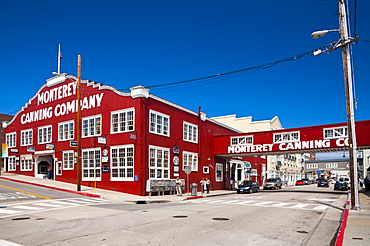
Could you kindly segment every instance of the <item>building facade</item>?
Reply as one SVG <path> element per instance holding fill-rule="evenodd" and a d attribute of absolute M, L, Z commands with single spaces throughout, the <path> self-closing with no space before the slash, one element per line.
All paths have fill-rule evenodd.
<path fill-rule="evenodd" d="M 4 121 L 10 121 L 13 117 L 12 115 L 2 114 L 0 112 L 0 123 Z M 0 144 L 3 149 L 3 144 L 5 143 L 4 140 L 4 130 L 2 126 L 2 124 L 0 124 Z M 0 171 L 1 169 L 4 165 L 4 163 L 3 158 L 0 158 Z"/>
<path fill-rule="evenodd" d="M 80 114 L 78 108 L 78 97 L 77 77 L 65 74 L 61 74 L 49 79 L 11 120 L 3 122 L 7 152 L 5 158 L 5 171 L 42 178 L 52 178 L 59 181 L 74 183 L 79 182 L 83 185 L 139 195 L 147 195 L 153 192 L 171 193 L 175 177 L 183 178 L 185 187 L 192 183 L 199 183 L 202 177 L 211 179 L 211 189 L 230 189 L 230 178 L 234 178 L 230 171 L 229 162 L 236 162 L 240 164 L 261 163 L 250 157 L 243 157 L 238 159 L 217 157 L 213 156 L 213 136 L 238 133 L 237 130 L 206 117 L 205 113 L 192 111 L 153 95 L 149 93 L 149 89 L 141 86 L 133 87 L 129 93 L 119 91 L 112 87 L 89 81 L 81 81 Z M 250 168 L 250 176 L 257 179 L 256 174 L 263 171 Z M 77 159 L 81 164 L 81 179 L 78 180 Z M 78 140 L 80 141 L 81 153 L 77 151 Z M 48 170 L 52 170 L 52 177 L 47 176 Z M 238 175 L 239 171 L 233 171 Z M 77 129 L 81 130 L 79 135 Z"/>

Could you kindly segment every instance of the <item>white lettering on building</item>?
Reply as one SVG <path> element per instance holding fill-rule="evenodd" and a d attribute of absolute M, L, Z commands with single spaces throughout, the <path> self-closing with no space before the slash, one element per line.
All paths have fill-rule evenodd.
<path fill-rule="evenodd" d="M 51 118 L 54 116 L 56 117 L 69 114 L 70 113 L 75 113 L 78 109 L 77 100 L 67 101 L 69 102 L 57 104 L 54 109 L 52 106 L 23 114 L 20 119 L 22 125 L 24 124 Z M 97 94 L 82 98 L 80 104 L 81 110 L 89 109 L 91 108 L 100 107 L 104 94 L 105 93 Z M 56 88 L 55 92 L 61 93 L 62 98 L 69 95 L 72 91 L 74 87 L 61 86 Z M 42 97 L 38 102 L 46 103 L 51 101 L 50 93 L 45 93 Z M 54 101 L 56 93 L 52 97 Z"/>
<path fill-rule="evenodd" d="M 330 140 L 309 140 L 311 141 L 293 142 L 285 143 L 281 143 L 277 145 L 278 150 L 283 151 L 296 150 L 313 149 L 330 148 L 331 144 Z M 249 153 L 268 152 L 272 152 L 274 144 L 261 144 L 257 145 L 242 145 L 228 146 L 228 153 L 234 154 L 243 153 Z M 341 138 L 336 140 L 336 147 L 341 147 L 348 146 L 348 138 Z"/>

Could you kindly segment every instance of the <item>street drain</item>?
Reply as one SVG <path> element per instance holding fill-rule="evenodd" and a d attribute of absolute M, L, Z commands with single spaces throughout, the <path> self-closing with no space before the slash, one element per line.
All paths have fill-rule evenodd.
<path fill-rule="evenodd" d="M 228 218 L 211 218 L 214 220 L 221 221 L 225 221 L 230 219 Z"/>
<path fill-rule="evenodd" d="M 306 231 L 296 231 L 299 233 L 308 234 L 308 232 Z"/>
<path fill-rule="evenodd" d="M 46 218 L 36 218 L 36 220 L 44 220 Z"/>
<path fill-rule="evenodd" d="M 363 240 L 363 238 L 353 238 L 351 239 L 358 240 Z"/>
<path fill-rule="evenodd" d="M 173 216 L 173 218 L 186 218 L 189 216 L 181 215 L 177 215 Z"/>
<path fill-rule="evenodd" d="M 17 218 L 13 218 L 12 220 L 26 220 L 31 218 L 29 217 L 21 217 Z"/>

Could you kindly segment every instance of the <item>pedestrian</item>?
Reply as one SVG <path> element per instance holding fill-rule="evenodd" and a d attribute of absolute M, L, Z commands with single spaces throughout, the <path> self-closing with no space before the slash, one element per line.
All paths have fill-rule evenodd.
<path fill-rule="evenodd" d="M 181 186 L 182 182 L 179 178 L 178 176 L 175 182 L 176 184 L 176 190 L 177 196 L 182 196 L 182 191 L 181 187 L 182 188 Z"/>
<path fill-rule="evenodd" d="M 362 187 L 363 189 L 364 182 L 363 178 L 361 177 L 359 181 L 361 189 Z"/>
<path fill-rule="evenodd" d="M 370 183 L 368 176 L 366 176 L 364 180 L 365 190 L 368 191 L 370 190 L 370 185 L 369 181 Z"/>
<path fill-rule="evenodd" d="M 205 189 L 206 183 L 206 182 L 203 177 L 200 182 L 201 186 L 201 191 L 203 194 Z"/>
<path fill-rule="evenodd" d="M 51 165 L 49 165 L 48 170 L 47 178 L 49 179 L 53 179 L 53 169 Z"/>
<path fill-rule="evenodd" d="M 205 181 L 205 182 L 207 193 L 209 193 L 210 189 L 210 184 L 211 182 L 208 178 L 208 176 Z"/>

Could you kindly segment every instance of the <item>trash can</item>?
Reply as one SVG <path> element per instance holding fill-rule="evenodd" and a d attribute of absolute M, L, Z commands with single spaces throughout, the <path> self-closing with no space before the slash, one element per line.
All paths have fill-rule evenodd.
<path fill-rule="evenodd" d="M 198 184 L 194 183 L 193 182 L 190 186 L 191 190 L 191 196 L 197 196 L 197 188 Z"/>

